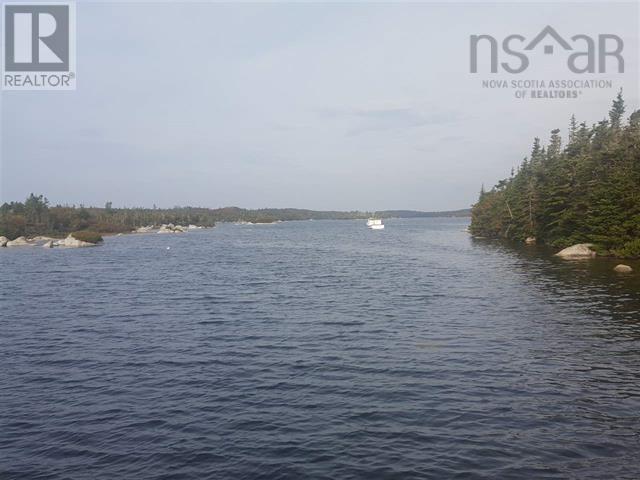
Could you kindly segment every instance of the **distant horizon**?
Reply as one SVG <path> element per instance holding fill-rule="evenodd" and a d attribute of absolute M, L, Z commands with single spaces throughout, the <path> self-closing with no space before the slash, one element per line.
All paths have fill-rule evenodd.
<path fill-rule="evenodd" d="M 32 194 L 37 196 L 41 195 L 47 200 L 50 207 L 62 207 L 96 209 L 104 209 L 107 203 L 111 201 L 113 209 L 149 209 L 168 210 L 178 208 L 187 208 L 216 210 L 229 209 L 254 210 L 295 210 L 319 212 L 359 212 L 364 213 L 387 212 L 400 211 L 422 213 L 440 213 L 457 212 L 471 209 L 472 205 L 460 208 L 432 209 L 396 208 L 370 209 L 357 209 L 309 208 L 293 206 L 277 207 L 272 206 L 260 207 L 250 207 L 234 205 L 228 205 L 213 207 L 211 206 L 180 204 L 169 206 L 162 206 L 155 204 L 150 206 L 142 205 L 120 205 L 114 204 L 112 200 L 107 200 L 100 205 L 92 204 L 87 204 L 83 202 L 65 202 L 53 201 L 45 194 L 38 192 L 29 192 L 23 199 L 1 200 L 0 205 L 15 203 L 24 203 L 27 198 Z"/>

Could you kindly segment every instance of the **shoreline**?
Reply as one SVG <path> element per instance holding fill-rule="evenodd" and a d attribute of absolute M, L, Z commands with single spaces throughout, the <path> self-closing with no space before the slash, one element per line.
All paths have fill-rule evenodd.
<path fill-rule="evenodd" d="M 546 244 L 530 243 L 523 241 L 519 241 L 508 239 L 474 235 L 470 231 L 466 231 L 473 240 L 484 241 L 497 242 L 504 245 L 515 246 L 532 251 L 536 250 L 565 261 L 611 260 L 629 262 L 633 263 L 640 262 L 640 257 L 629 257 L 617 256 L 608 251 L 604 254 L 597 251 L 597 246 L 588 243 L 576 244 L 564 249 L 560 249 Z M 563 252 L 569 250 L 587 245 L 590 251 L 579 254 L 573 254 L 571 253 L 564 255 Z"/>

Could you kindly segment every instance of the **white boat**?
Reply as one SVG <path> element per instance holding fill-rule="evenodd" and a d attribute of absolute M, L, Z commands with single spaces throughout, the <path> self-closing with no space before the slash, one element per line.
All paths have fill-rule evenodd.
<path fill-rule="evenodd" d="M 375 218 L 369 218 L 367 221 L 367 227 L 374 230 L 379 230 L 384 229 L 384 224 L 383 224 L 381 219 Z"/>

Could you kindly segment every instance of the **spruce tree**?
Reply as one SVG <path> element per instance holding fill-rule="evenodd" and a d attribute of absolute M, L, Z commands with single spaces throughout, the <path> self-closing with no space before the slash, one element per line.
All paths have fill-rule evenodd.
<path fill-rule="evenodd" d="M 600 251 L 625 256 L 640 256 L 640 110 L 632 113 L 627 124 L 623 124 L 625 107 L 622 92 L 618 92 L 607 118 L 589 128 L 585 122 L 578 124 L 574 115 L 569 122 L 569 140 L 563 149 L 559 129 L 552 130 L 548 146 L 543 146 L 538 138 L 534 139 L 530 159 L 525 158 L 510 178 L 501 181 L 490 191 L 483 190 L 479 200 L 472 210 L 471 232 L 485 236 L 523 240 L 532 234 L 541 243 L 562 247 L 577 243 L 595 243 Z"/>

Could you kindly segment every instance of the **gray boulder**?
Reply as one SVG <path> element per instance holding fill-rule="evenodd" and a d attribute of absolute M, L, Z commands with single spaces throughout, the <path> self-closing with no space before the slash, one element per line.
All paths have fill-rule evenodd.
<path fill-rule="evenodd" d="M 188 228 L 180 225 L 168 224 L 163 224 L 160 228 L 157 233 L 161 234 L 170 233 L 182 233 L 187 232 Z"/>
<path fill-rule="evenodd" d="M 144 226 L 136 228 L 138 229 L 133 230 L 133 233 L 150 233 L 154 230 L 154 226 L 152 225 L 148 226 Z"/>
<path fill-rule="evenodd" d="M 27 246 L 31 245 L 26 239 L 24 236 L 20 236 L 14 240 L 6 242 L 6 246 L 9 247 L 23 246 Z"/>
<path fill-rule="evenodd" d="M 596 252 L 592 250 L 593 244 L 577 244 L 570 247 L 564 249 L 556 254 L 556 256 L 567 259 L 592 258 L 596 257 Z"/>
<path fill-rule="evenodd" d="M 63 240 L 59 240 L 52 244 L 55 246 L 70 248 L 74 248 L 89 247 L 96 246 L 96 244 L 83 241 L 79 240 L 75 238 L 70 234 Z"/>
<path fill-rule="evenodd" d="M 632 273 L 633 271 L 632 267 L 622 264 L 618 264 L 614 269 L 615 272 L 620 273 Z"/>

